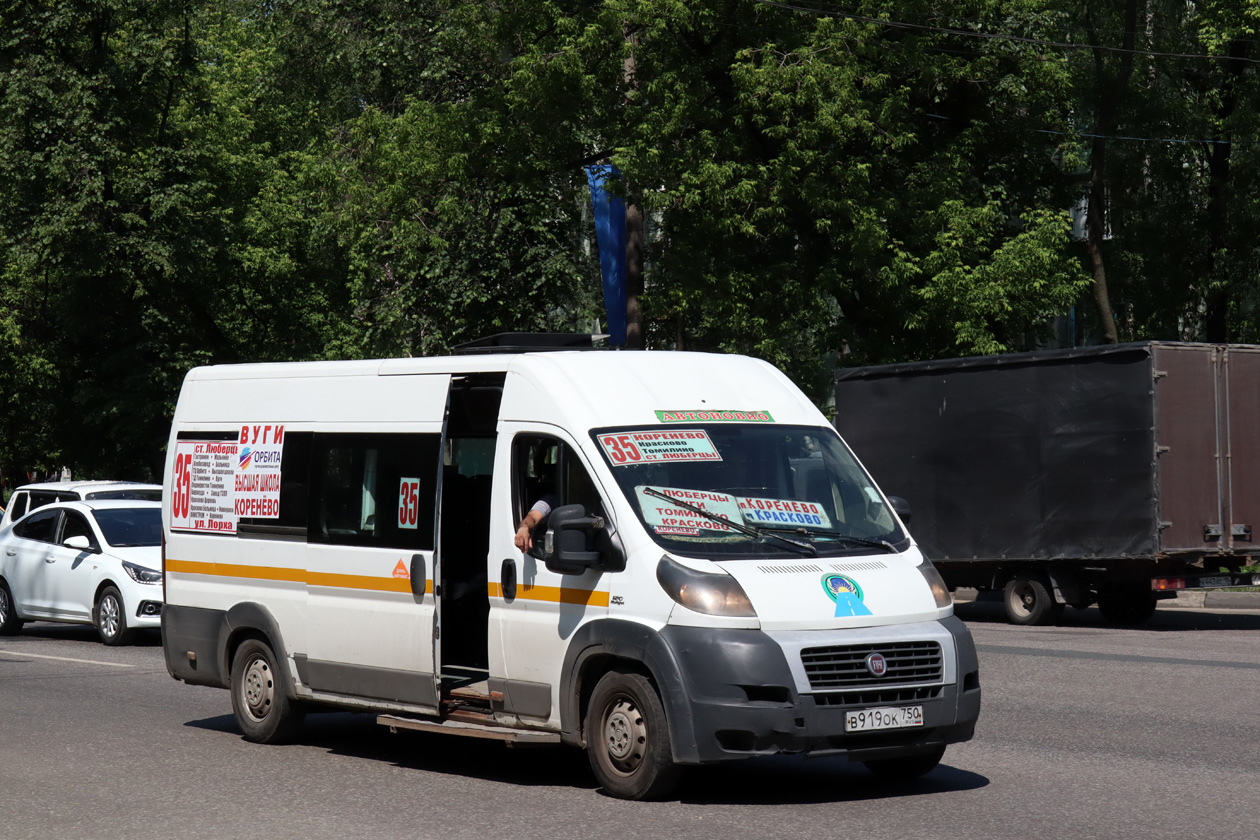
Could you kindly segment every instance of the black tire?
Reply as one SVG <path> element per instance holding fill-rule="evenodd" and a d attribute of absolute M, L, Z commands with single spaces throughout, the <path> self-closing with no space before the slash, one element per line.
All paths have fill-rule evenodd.
<path fill-rule="evenodd" d="M 1151 618 L 1157 606 L 1157 600 L 1153 591 L 1143 583 L 1137 584 L 1116 584 L 1103 587 L 1098 594 L 1098 607 L 1104 622 L 1115 625 L 1142 625 Z"/>
<path fill-rule="evenodd" d="M 101 592 L 93 611 L 93 622 L 98 632 L 99 637 L 103 644 L 113 646 L 128 644 L 134 636 L 134 631 L 128 627 L 125 603 L 118 589 L 113 586 L 108 586 Z"/>
<path fill-rule="evenodd" d="M 234 715 L 246 740 L 258 743 L 272 744 L 290 741 L 300 730 L 304 717 L 304 710 L 287 697 L 283 677 L 279 672 L 275 656 L 268 644 L 257 639 L 247 639 L 238 648 L 231 668 L 231 693 Z"/>
<path fill-rule="evenodd" d="M 18 618 L 14 601 L 10 590 L 5 582 L 0 581 L 0 636 L 12 636 L 18 634 L 24 622 Z"/>
<path fill-rule="evenodd" d="M 1010 623 L 1031 626 L 1052 623 L 1062 615 L 1064 605 L 1057 603 L 1049 586 L 1042 579 L 1035 577 L 1021 577 L 1017 576 L 1007 582 L 1004 589 L 1003 598 L 1006 614 Z"/>
<path fill-rule="evenodd" d="M 867 769 L 882 780 L 893 782 L 906 782 L 919 778 L 934 769 L 940 762 L 945 752 L 946 747 L 942 745 L 922 754 L 864 762 Z"/>
<path fill-rule="evenodd" d="M 658 799 L 667 795 L 677 786 L 682 770 L 673 762 L 664 710 L 656 691 L 646 677 L 639 674 L 614 672 L 603 675 L 592 693 L 585 723 L 588 756 L 594 774 L 606 792 L 619 798 L 634 800 Z"/>

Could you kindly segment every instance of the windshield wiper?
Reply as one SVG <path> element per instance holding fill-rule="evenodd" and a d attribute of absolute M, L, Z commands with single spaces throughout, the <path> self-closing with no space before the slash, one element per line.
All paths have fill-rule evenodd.
<path fill-rule="evenodd" d="M 737 523 L 722 515 L 713 513 L 697 506 L 673 497 L 649 487 L 643 487 L 643 493 L 662 499 L 711 520 L 725 525 L 740 533 L 748 536 L 773 538 L 804 552 L 812 556 L 817 556 L 817 551 L 812 545 L 788 538 L 768 530 L 749 526 L 741 523 Z"/>
<path fill-rule="evenodd" d="M 826 540 L 830 539 L 841 540 L 859 544 L 887 549 L 891 553 L 899 553 L 898 549 L 886 540 L 875 540 L 854 535 L 830 531 L 826 532 L 820 532 L 802 527 L 788 529 L 765 529 L 769 531 L 782 530 L 803 535 L 813 539 Z"/>
<path fill-rule="evenodd" d="M 873 547 L 880 547 L 885 549 L 894 554 L 899 553 L 898 549 L 892 544 L 885 540 L 874 540 L 849 534 L 844 534 L 836 533 L 835 538 Z"/>

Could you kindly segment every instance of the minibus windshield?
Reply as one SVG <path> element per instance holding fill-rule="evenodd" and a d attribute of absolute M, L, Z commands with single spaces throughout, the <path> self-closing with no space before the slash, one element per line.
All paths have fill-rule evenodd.
<path fill-rule="evenodd" d="M 591 434 L 623 492 L 647 530 L 662 547 L 681 554 L 703 554 L 710 557 L 854 554 L 903 550 L 909 542 L 876 487 L 835 432 L 829 428 L 749 423 L 696 423 L 677 428 L 662 426 L 594 430 Z"/>

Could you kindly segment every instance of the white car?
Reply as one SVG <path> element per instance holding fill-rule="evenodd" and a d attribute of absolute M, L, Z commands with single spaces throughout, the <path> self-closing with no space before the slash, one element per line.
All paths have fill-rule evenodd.
<path fill-rule="evenodd" d="M 27 620 L 94 624 L 105 645 L 127 644 L 139 628 L 159 628 L 163 603 L 161 560 L 161 506 L 159 502 L 106 500 L 46 504 L 0 532 L 0 635 L 15 635 Z"/>
<path fill-rule="evenodd" d="M 36 483 L 20 486 L 12 493 L 7 509 L 0 511 L 0 531 L 26 514 L 44 505 L 56 502 L 75 500 L 99 500 L 110 499 L 161 501 L 161 485 L 124 481 L 90 480 Z"/>

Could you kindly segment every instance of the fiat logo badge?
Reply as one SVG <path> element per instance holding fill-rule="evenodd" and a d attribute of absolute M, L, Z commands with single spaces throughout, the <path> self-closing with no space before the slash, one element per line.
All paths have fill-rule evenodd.
<path fill-rule="evenodd" d="M 879 653 L 872 653 L 865 659 L 865 665 L 869 673 L 875 677 L 881 677 L 885 675 L 887 671 L 887 662 L 884 656 Z"/>

